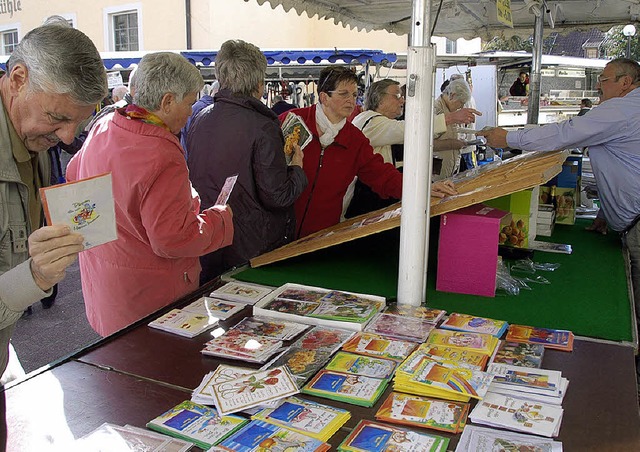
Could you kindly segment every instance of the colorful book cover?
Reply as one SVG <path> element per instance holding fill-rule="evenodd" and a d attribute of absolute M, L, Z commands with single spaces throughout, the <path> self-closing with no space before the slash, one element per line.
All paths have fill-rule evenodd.
<path fill-rule="evenodd" d="M 214 385 L 227 381 L 233 380 L 243 376 L 252 374 L 257 371 L 254 369 L 234 366 L 230 366 L 225 364 L 220 364 L 215 370 L 206 374 L 199 386 L 192 392 L 192 401 L 198 403 L 208 405 L 214 405 L 213 388 Z"/>
<path fill-rule="evenodd" d="M 455 434 L 461 431 L 464 427 L 470 404 L 465 403 L 433 399 L 415 395 L 392 392 L 382 404 L 375 416 L 377 420 L 444 431 Z"/>
<path fill-rule="evenodd" d="M 369 333 L 359 333 L 343 345 L 343 351 L 370 356 L 385 358 L 399 361 L 403 361 L 417 346 L 416 342 L 388 339 L 378 335 Z"/>
<path fill-rule="evenodd" d="M 447 362 L 454 363 L 460 367 L 467 367 L 479 370 L 484 369 L 488 360 L 488 356 L 483 353 L 471 350 L 463 349 L 452 347 L 424 344 L 421 344 L 417 350 L 424 353 L 434 360 L 441 362 Z"/>
<path fill-rule="evenodd" d="M 219 446 L 223 450 L 238 452 L 292 451 L 301 452 L 319 452 L 329 450 L 329 445 L 321 441 L 299 433 L 283 428 L 279 426 L 258 420 L 253 420 L 243 428 L 230 437 L 223 441 Z"/>
<path fill-rule="evenodd" d="M 182 308 L 183 310 L 213 317 L 224 320 L 229 318 L 243 309 L 246 305 L 242 303 L 228 301 L 205 296 L 200 298 L 194 302 Z"/>
<path fill-rule="evenodd" d="M 445 391 L 451 392 L 478 399 L 482 399 L 486 393 L 493 379 L 493 375 L 480 371 L 457 367 L 446 367 L 435 362 L 424 361 L 410 380 L 413 385 L 417 385 L 425 387 L 433 387 Z"/>
<path fill-rule="evenodd" d="M 314 287 L 288 283 L 283 286 L 276 291 L 276 297 L 278 298 L 298 301 L 311 302 L 309 303 L 318 302 L 329 290 Z"/>
<path fill-rule="evenodd" d="M 403 340 L 407 340 L 417 342 L 424 342 L 431 332 L 436 326 L 429 321 L 419 318 L 414 318 L 385 313 L 380 313 L 366 326 L 365 331 L 371 333 Z"/>
<path fill-rule="evenodd" d="M 296 300 L 292 300 L 280 298 L 275 298 L 262 307 L 266 310 L 294 315 L 303 316 L 310 314 L 319 306 L 319 302 L 311 302 Z"/>
<path fill-rule="evenodd" d="M 327 441 L 351 416 L 350 411 L 295 397 L 290 397 L 283 400 L 281 404 L 274 408 L 267 408 L 252 416 L 252 419 L 257 419 L 283 427 L 309 436 L 322 441 Z"/>
<path fill-rule="evenodd" d="M 561 442 L 530 435 L 483 427 L 467 425 L 464 429 L 455 451 L 458 452 L 469 452 L 467 451 L 482 452 L 510 451 L 517 452 L 563 452 L 563 447 Z"/>
<path fill-rule="evenodd" d="M 252 305 L 271 293 L 273 289 L 269 287 L 235 281 L 232 281 L 211 292 L 210 296 L 227 300 L 239 302 Z"/>
<path fill-rule="evenodd" d="M 285 141 L 284 149 L 285 157 L 287 164 L 290 164 L 295 150 L 295 145 L 299 145 L 302 150 L 312 139 L 312 135 L 307 126 L 299 115 L 290 112 L 287 115 L 281 127 Z"/>
<path fill-rule="evenodd" d="M 219 348 L 232 352 L 255 358 L 257 360 L 264 358 L 266 359 L 282 346 L 282 341 L 252 334 L 245 333 L 231 329 L 224 334 L 205 343 L 205 348 L 203 354 L 208 347 Z"/>
<path fill-rule="evenodd" d="M 506 340 L 512 342 L 523 342 L 543 344 L 545 347 L 568 351 L 573 349 L 574 336 L 572 332 L 566 330 L 562 330 L 516 325 L 511 325 L 507 334 Z"/>
<path fill-rule="evenodd" d="M 497 427 L 548 437 L 554 437 L 558 435 L 563 414 L 563 409 L 558 406 L 524 400 L 510 396 L 488 392 L 483 400 L 479 402 L 469 415 L 470 420 L 475 423 Z"/>
<path fill-rule="evenodd" d="M 312 313 L 308 314 L 310 317 L 339 320 L 350 322 L 365 323 L 367 322 L 384 307 L 384 301 L 376 301 L 364 298 L 357 295 L 338 291 L 330 291 L 319 301 L 319 305 Z"/>
<path fill-rule="evenodd" d="M 273 367 L 286 365 L 290 372 L 295 377 L 300 387 L 310 378 L 314 375 L 329 361 L 331 356 L 355 333 L 341 329 L 317 326 L 306 332 L 284 353 L 278 357 L 274 362 L 269 364 L 269 367 Z"/>
<path fill-rule="evenodd" d="M 457 313 L 453 313 L 439 326 L 441 328 L 459 331 L 464 331 L 489 334 L 499 338 L 506 330 L 508 326 L 507 322 L 498 320 Z"/>
<path fill-rule="evenodd" d="M 490 356 L 500 340 L 489 334 L 478 333 L 459 331 L 435 329 L 430 334 L 426 342 L 427 344 L 454 347 L 462 349 L 474 350 Z"/>
<path fill-rule="evenodd" d="M 240 411 L 290 396 L 299 392 L 298 386 L 286 367 L 278 367 L 270 370 L 260 371 L 231 380 L 212 385 L 212 392 L 216 407 L 221 414 L 225 414 Z"/>
<path fill-rule="evenodd" d="M 196 336 L 216 326 L 219 323 L 217 318 L 178 309 L 174 309 L 149 323 L 148 326 L 157 329 L 183 336 L 191 338 Z"/>
<path fill-rule="evenodd" d="M 414 432 L 405 430 L 392 426 L 376 422 L 366 420 L 362 420 L 354 429 L 350 435 L 339 445 L 338 450 L 344 452 L 436 452 L 445 452 L 449 443 L 449 439 L 440 436 Z"/>
<path fill-rule="evenodd" d="M 49 225 L 67 225 L 71 230 L 84 236 L 84 250 L 106 243 L 117 240 L 117 232 L 115 210 L 115 204 L 112 189 L 112 179 L 111 172 L 89 178 L 43 188 L 39 190 L 45 216 Z"/>
<path fill-rule="evenodd" d="M 419 318 L 429 321 L 431 323 L 436 324 L 446 313 L 446 311 L 422 306 L 413 306 L 405 304 L 395 304 L 388 305 L 384 312 L 385 313 L 410 317 Z"/>
<path fill-rule="evenodd" d="M 542 359 L 544 355 L 544 346 L 541 344 L 521 343 L 501 341 L 495 354 L 490 362 L 506 364 L 522 367 L 535 368 L 540 368 L 542 363 Z"/>
<path fill-rule="evenodd" d="M 239 416 L 231 415 L 220 416 L 216 410 L 190 401 L 185 401 L 147 423 L 147 427 L 158 432 L 193 442 L 199 447 L 206 449 L 216 444 L 245 424 L 247 420 Z"/>
<path fill-rule="evenodd" d="M 246 317 L 233 327 L 233 331 L 256 334 L 256 335 L 284 341 L 292 339 L 308 329 L 308 325 L 291 322 L 265 317 L 256 316 L 252 317 Z"/>
<path fill-rule="evenodd" d="M 321 370 L 302 390 L 303 393 L 345 402 L 356 405 L 368 407 L 373 406 L 384 391 L 389 380 L 368 377 L 326 370 Z"/>
<path fill-rule="evenodd" d="M 327 365 L 325 369 L 341 372 L 378 378 L 388 379 L 392 377 L 397 364 L 395 361 L 387 359 L 371 357 L 355 354 L 343 352 L 338 352 Z"/>

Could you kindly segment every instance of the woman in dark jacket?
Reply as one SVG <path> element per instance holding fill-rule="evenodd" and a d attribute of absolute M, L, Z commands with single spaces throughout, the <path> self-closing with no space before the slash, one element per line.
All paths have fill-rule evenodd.
<path fill-rule="evenodd" d="M 233 208 L 235 233 L 233 244 L 201 258 L 202 267 L 201 284 L 212 279 L 228 269 L 245 263 L 250 259 L 293 240 L 295 225 L 293 205 L 308 183 L 302 167 L 302 151 L 297 149 L 289 166 L 285 162 L 284 142 L 277 116 L 259 100 L 264 90 L 264 76 L 267 65 L 266 58 L 255 45 L 239 40 L 231 40 L 223 43 L 215 61 L 220 90 L 215 97 L 215 104 L 201 111 L 193 121 L 187 137 L 189 153 L 187 161 L 193 186 L 200 195 L 203 209 L 214 204 L 227 177 L 237 174 L 238 178 L 228 203 Z"/>

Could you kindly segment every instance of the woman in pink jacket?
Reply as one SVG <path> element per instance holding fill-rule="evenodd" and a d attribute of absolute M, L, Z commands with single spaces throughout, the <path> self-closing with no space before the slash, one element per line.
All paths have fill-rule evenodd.
<path fill-rule="evenodd" d="M 204 83 L 199 71 L 179 54 L 163 52 L 145 55 L 140 62 L 131 90 L 134 95 L 134 103 L 107 116 L 93 127 L 82 150 L 74 156 L 67 169 L 67 179 L 76 180 L 110 172 L 112 176 L 118 234 L 118 240 L 81 252 L 79 259 L 83 292 L 88 320 L 95 330 L 104 337 L 152 313 L 197 288 L 201 268 L 197 257 L 231 244 L 233 236 L 232 215 L 229 207 L 215 206 L 200 213 L 200 199 L 190 184 L 183 150 L 176 135 L 184 126 L 191 113 L 191 107 Z"/>

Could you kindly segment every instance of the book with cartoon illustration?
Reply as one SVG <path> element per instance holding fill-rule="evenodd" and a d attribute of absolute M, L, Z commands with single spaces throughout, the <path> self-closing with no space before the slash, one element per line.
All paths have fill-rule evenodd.
<path fill-rule="evenodd" d="M 182 310 L 217 318 L 224 321 L 242 310 L 246 305 L 242 303 L 235 302 L 204 296 L 182 308 Z"/>
<path fill-rule="evenodd" d="M 534 368 L 540 368 L 542 364 L 542 359 L 544 355 L 544 347 L 542 344 L 522 343 L 501 341 L 494 356 L 491 358 L 490 363 L 500 363 L 523 367 Z"/>
<path fill-rule="evenodd" d="M 268 423 L 260 420 L 253 420 L 230 437 L 225 440 L 218 446 L 220 450 L 239 452 L 291 451 L 302 452 L 322 452 L 330 449 L 329 444 L 301 433 L 290 430 L 277 425 Z"/>
<path fill-rule="evenodd" d="M 262 299 L 273 291 L 273 288 L 256 284 L 247 283 L 235 281 L 231 281 L 211 292 L 210 297 L 220 298 L 221 299 L 253 305 L 257 302 Z"/>
<path fill-rule="evenodd" d="M 551 348 L 566 351 L 573 351 L 574 334 L 570 331 L 519 325 L 511 325 L 506 336 L 506 340 L 512 342 L 519 342 L 541 344 L 546 348 Z"/>
<path fill-rule="evenodd" d="M 381 421 L 444 431 L 455 434 L 461 432 L 465 425 L 469 408 L 468 403 L 441 400 L 396 392 L 392 392 L 383 403 L 375 415 L 376 419 Z"/>
<path fill-rule="evenodd" d="M 387 359 L 365 356 L 341 351 L 337 353 L 327 365 L 326 369 L 331 370 L 359 375 L 362 375 L 377 378 L 390 379 L 393 375 L 397 362 Z"/>
<path fill-rule="evenodd" d="M 442 329 L 435 329 L 430 334 L 426 342 L 427 344 L 444 346 L 475 351 L 491 356 L 500 340 L 490 334 L 448 330 Z"/>
<path fill-rule="evenodd" d="M 214 327 L 218 324 L 218 319 L 212 316 L 204 315 L 179 309 L 174 309 L 147 324 L 150 327 L 182 336 L 192 338 Z"/>
<path fill-rule="evenodd" d="M 458 331 L 463 331 L 490 334 L 498 338 L 505 332 L 508 326 L 507 322 L 501 320 L 497 320 L 481 317 L 458 313 L 452 313 L 440 326 L 440 328 Z"/>
<path fill-rule="evenodd" d="M 559 406 L 544 403 L 525 400 L 510 396 L 488 392 L 470 413 L 469 418 L 473 423 L 508 429 L 520 432 L 549 437 L 554 437 L 558 435 L 563 415 L 563 409 Z"/>
<path fill-rule="evenodd" d="M 251 419 L 257 419 L 289 429 L 304 434 L 322 441 L 328 441 L 338 429 L 350 419 L 351 415 L 348 410 L 342 409 L 292 396 L 285 399 L 275 408 L 266 408 L 254 415 Z"/>
<path fill-rule="evenodd" d="M 470 451 L 479 452 L 511 451 L 518 452 L 563 452 L 562 442 L 560 442 L 536 436 L 477 426 L 467 425 L 463 431 L 457 446 L 454 452 L 466 452 Z"/>
<path fill-rule="evenodd" d="M 389 425 L 367 420 L 362 420 L 358 424 L 344 441 L 338 446 L 338 451 L 343 452 L 384 452 L 388 451 L 401 452 L 445 452 L 449 443 L 449 439 L 438 435 L 414 432 Z"/>
<path fill-rule="evenodd" d="M 228 415 L 220 416 L 216 409 L 197 404 L 191 401 L 185 401 L 145 424 L 150 429 L 172 436 L 195 443 L 198 447 L 206 449 L 218 443 L 247 423 L 247 419 L 234 415 Z"/>
<path fill-rule="evenodd" d="M 117 240 L 117 231 L 114 201 L 112 187 L 112 177 L 110 173 L 67 183 L 41 188 L 40 195 L 45 216 L 49 225 L 68 225 L 72 232 L 81 234 L 84 238 L 84 248 L 89 249 L 96 246 Z"/>
<path fill-rule="evenodd" d="M 285 142 L 284 147 L 284 151 L 286 163 L 290 165 L 295 149 L 295 145 L 299 145 L 302 150 L 313 139 L 312 135 L 309 129 L 301 117 L 295 113 L 289 112 L 282 124 L 281 128 Z"/>
<path fill-rule="evenodd" d="M 374 405 L 387 387 L 388 380 L 357 375 L 323 369 L 302 388 L 302 393 L 366 407 L 370 407 Z"/>
<path fill-rule="evenodd" d="M 388 338 L 375 334 L 366 333 L 359 333 L 344 344 L 343 349 L 345 351 L 363 355 L 391 359 L 397 361 L 402 361 L 409 356 L 412 351 L 416 348 L 417 344 L 411 341 L 405 341 Z"/>

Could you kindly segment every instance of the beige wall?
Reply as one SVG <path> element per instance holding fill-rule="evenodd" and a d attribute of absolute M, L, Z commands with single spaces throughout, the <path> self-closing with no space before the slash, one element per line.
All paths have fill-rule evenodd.
<path fill-rule="evenodd" d="M 256 1 L 232 0 L 191 0 L 192 10 L 192 49 L 218 49 L 223 41 L 230 39 L 242 39 L 253 43 L 264 49 L 309 49 L 332 48 L 373 49 L 401 53 L 406 52 L 407 37 L 394 35 L 384 31 L 366 32 L 347 29 L 328 20 L 296 15 L 294 11 L 285 12 L 282 6 L 272 9 L 269 4 L 259 5 Z M 0 14 L 0 30 L 6 24 L 17 25 L 20 39 L 29 30 L 39 25 L 48 15 L 57 14 L 74 19 L 75 25 L 92 39 L 100 51 L 110 50 L 105 41 L 105 12 L 111 8 L 132 5 L 141 7 L 142 50 L 186 50 L 185 0 L 20 0 L 21 11 L 15 11 L 12 18 L 9 14 Z"/>

